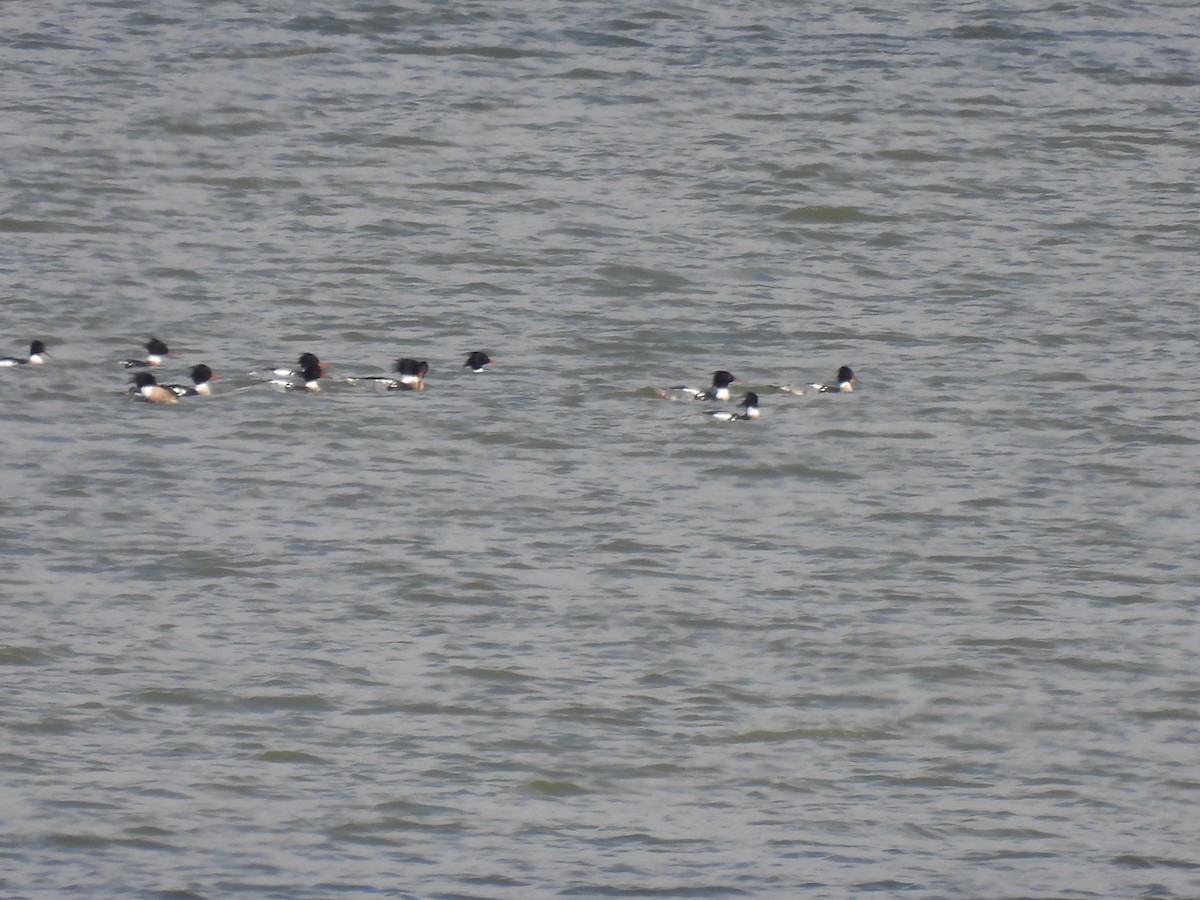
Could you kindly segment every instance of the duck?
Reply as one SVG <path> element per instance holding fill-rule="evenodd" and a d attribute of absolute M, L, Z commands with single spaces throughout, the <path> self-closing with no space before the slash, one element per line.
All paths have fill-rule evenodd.
<path fill-rule="evenodd" d="M 30 345 L 29 355 L 25 357 L 0 357 L 0 367 L 10 367 L 22 365 L 39 365 L 44 364 L 46 358 L 50 356 L 43 341 L 39 340 L 33 340 Z"/>
<path fill-rule="evenodd" d="M 374 376 L 350 376 L 345 379 L 350 384 L 365 384 L 383 388 L 390 391 L 401 390 L 410 390 L 423 391 L 425 387 L 425 379 L 430 370 L 428 363 L 409 358 L 396 359 L 393 369 L 397 374 L 393 376 L 378 375 Z"/>
<path fill-rule="evenodd" d="M 322 392 L 319 380 L 323 374 L 322 365 L 318 362 L 312 362 L 300 372 L 298 381 L 290 377 L 274 379 L 270 381 L 271 385 L 287 391 L 304 391 L 310 393 Z"/>
<path fill-rule="evenodd" d="M 475 373 L 481 373 L 488 364 L 499 364 L 499 360 L 494 360 L 486 353 L 482 351 L 474 351 L 469 354 L 463 366 L 469 368 Z"/>
<path fill-rule="evenodd" d="M 189 378 L 194 382 L 190 385 L 176 384 L 168 384 L 162 386 L 172 391 L 179 397 L 200 395 L 207 396 L 212 395 L 211 381 L 220 380 L 221 376 L 215 375 L 210 367 L 205 364 L 199 364 L 192 367 Z"/>
<path fill-rule="evenodd" d="M 711 386 L 707 389 L 699 389 L 688 386 L 678 386 L 659 392 L 661 399 L 674 400 L 725 401 L 731 399 L 730 385 L 738 383 L 736 377 L 727 370 L 718 370 L 713 373 Z"/>
<path fill-rule="evenodd" d="M 744 410 L 740 413 L 726 410 L 711 410 L 706 413 L 718 421 L 746 421 L 755 420 L 760 418 L 759 398 L 756 392 L 747 392 L 743 397 L 737 408 Z"/>
<path fill-rule="evenodd" d="M 306 352 L 300 355 L 295 365 L 283 365 L 270 369 L 268 373 L 278 378 L 289 378 L 301 376 L 305 370 L 315 365 L 323 370 L 327 367 L 314 353 Z"/>
<path fill-rule="evenodd" d="M 146 402 L 155 403 L 179 403 L 179 397 L 173 390 L 158 384 L 155 376 L 147 372 L 139 372 L 134 377 L 135 395 Z"/>
<path fill-rule="evenodd" d="M 178 359 L 178 355 L 170 351 L 166 344 L 156 337 L 152 337 L 144 346 L 147 351 L 146 359 L 136 359 L 128 358 L 119 360 L 119 364 L 128 369 L 134 369 L 163 366 L 165 358 Z"/>
<path fill-rule="evenodd" d="M 843 365 L 838 369 L 834 379 L 827 383 L 815 383 L 808 385 L 819 393 L 844 392 L 853 392 L 859 381 L 853 370 L 848 366 Z"/>

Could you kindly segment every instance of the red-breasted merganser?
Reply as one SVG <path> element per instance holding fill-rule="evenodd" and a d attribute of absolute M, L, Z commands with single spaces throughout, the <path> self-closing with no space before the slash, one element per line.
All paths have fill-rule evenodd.
<path fill-rule="evenodd" d="M 281 378 L 297 377 L 302 375 L 306 370 L 315 365 L 323 370 L 329 366 L 321 361 L 317 356 L 310 352 L 304 352 L 298 359 L 294 366 L 281 366 L 271 369 L 269 374 Z"/>
<path fill-rule="evenodd" d="M 40 365 L 44 363 L 46 358 L 50 356 L 44 343 L 40 340 L 33 340 L 30 345 L 30 351 L 28 357 L 24 358 L 12 357 L 6 357 L 0 358 L 0 367 L 9 367 L 21 365 Z"/>
<path fill-rule="evenodd" d="M 743 412 L 739 413 L 722 410 L 716 410 L 708 411 L 708 415 L 720 421 L 748 421 L 760 418 L 759 397 L 755 392 L 747 392 L 738 406 Z"/>
<path fill-rule="evenodd" d="M 178 355 L 170 351 L 165 343 L 153 336 L 144 346 L 148 354 L 145 359 L 133 359 L 127 358 L 118 361 L 126 369 L 135 369 L 162 366 L 165 358 L 178 359 Z"/>
<path fill-rule="evenodd" d="M 319 381 L 323 374 L 322 365 L 318 362 L 312 362 L 301 371 L 298 381 L 294 381 L 289 378 L 272 379 L 270 385 L 289 391 L 305 391 L 311 393 L 322 391 Z"/>
<path fill-rule="evenodd" d="M 731 399 L 730 385 L 738 382 L 735 376 L 726 370 L 718 370 L 713 373 L 711 387 L 706 390 L 685 386 L 674 387 L 660 393 L 661 399 L 679 400 L 725 401 Z"/>
<path fill-rule="evenodd" d="M 827 383 L 815 383 L 808 385 L 820 393 L 837 392 L 853 392 L 859 380 L 853 371 L 849 366 L 841 366 L 836 373 L 835 379 Z"/>
<path fill-rule="evenodd" d="M 193 385 L 173 384 L 162 385 L 180 397 L 200 395 L 207 396 L 212 395 L 211 381 L 220 380 L 221 376 L 214 374 L 209 366 L 203 364 L 199 364 L 191 368 L 190 377 L 192 379 Z"/>
<path fill-rule="evenodd" d="M 159 385 L 153 375 L 147 372 L 139 372 L 134 377 L 134 384 L 136 388 L 135 396 L 152 403 L 179 403 L 179 397 L 174 391 L 164 386 Z"/>
<path fill-rule="evenodd" d="M 492 364 L 499 364 L 501 361 L 492 359 L 487 353 L 480 351 L 474 351 L 469 354 L 463 366 L 470 368 L 475 374 L 483 371 L 485 366 Z"/>
<path fill-rule="evenodd" d="M 395 376 L 355 376 L 347 377 L 346 381 L 351 384 L 365 384 L 385 389 L 390 391 L 399 390 L 412 390 L 421 391 L 425 389 L 425 379 L 430 370 L 427 362 L 408 358 L 401 358 L 396 361 L 394 366 Z"/>

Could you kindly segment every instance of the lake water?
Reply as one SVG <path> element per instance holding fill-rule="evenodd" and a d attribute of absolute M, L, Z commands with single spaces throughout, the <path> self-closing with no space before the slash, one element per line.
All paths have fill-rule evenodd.
<path fill-rule="evenodd" d="M 1194 897 L 1200 894 L 1196 359 L 1200 273 L 1200 22 L 1191 3 L 912 3 L 902 8 L 756 0 L 725 3 L 52 2 L 4 6 L 2 355 L 45 339 L 51 363 L 0 369 L 0 585 L 6 624 L 0 640 L 0 893 L 7 897 L 925 897 Z M 199 361 L 217 370 L 216 396 L 163 407 L 130 401 L 121 359 L 154 334 L 180 355 L 159 372 L 177 382 Z M 705 403 L 662 403 L 656 389 L 706 379 L 724 367 L 763 398 L 760 422 L 714 422 Z M 310 350 L 332 364 L 321 394 L 274 392 L 255 373 Z M 344 376 L 382 372 L 400 355 L 430 361 L 427 391 L 379 393 L 347 385 Z M 824 380 L 845 363 L 862 379 L 854 394 L 781 394 L 773 385 Z M 476 376 L 461 361 L 477 348 L 502 361 Z"/>

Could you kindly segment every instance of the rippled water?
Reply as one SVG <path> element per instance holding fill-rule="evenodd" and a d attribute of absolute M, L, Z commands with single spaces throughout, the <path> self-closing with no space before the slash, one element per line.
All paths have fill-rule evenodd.
<path fill-rule="evenodd" d="M 765 1 L 728 4 L 124 3 L 6 5 L 4 47 L 3 355 L 46 339 L 50 365 L 0 369 L 3 725 L 0 890 L 7 896 L 651 896 L 1190 897 L 1200 894 L 1195 460 L 1200 43 L 1191 4 L 915 4 L 904 10 Z M 180 353 L 171 381 L 202 360 L 222 375 L 215 397 L 163 408 L 128 401 L 118 360 L 154 333 Z M 696 403 L 661 403 L 653 389 L 705 377 L 729 367 L 764 400 L 759 423 L 713 423 Z M 273 393 L 250 373 L 308 350 L 334 364 L 324 392 Z M 425 393 L 373 394 L 338 379 L 384 370 L 397 355 L 430 360 Z M 851 395 L 786 395 L 771 386 L 827 378 L 846 363 L 863 379 Z M 477 376 L 460 366 L 469 349 L 492 351 L 503 363 Z"/>

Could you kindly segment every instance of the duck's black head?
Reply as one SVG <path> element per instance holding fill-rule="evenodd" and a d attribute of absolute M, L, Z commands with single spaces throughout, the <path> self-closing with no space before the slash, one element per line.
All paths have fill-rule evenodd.
<path fill-rule="evenodd" d="M 47 353 L 47 349 L 45 343 L 40 340 L 35 340 L 31 342 L 30 349 L 30 355 L 32 356 Z"/>
<path fill-rule="evenodd" d="M 489 355 L 481 351 L 474 351 L 469 354 L 463 367 L 468 367 L 478 371 L 491 362 Z"/>
<path fill-rule="evenodd" d="M 212 379 L 214 375 L 210 367 L 205 364 L 199 364 L 191 368 L 190 376 L 195 384 L 200 384 L 208 381 Z"/>
<path fill-rule="evenodd" d="M 739 405 L 746 408 L 758 407 L 759 403 L 759 398 L 756 392 L 747 392 Z"/>
<path fill-rule="evenodd" d="M 395 366 L 395 371 L 401 375 L 419 378 L 424 378 L 429 370 L 428 362 L 423 361 L 419 361 L 409 358 L 401 358 L 396 361 Z"/>
<path fill-rule="evenodd" d="M 138 389 L 156 385 L 157 383 L 155 376 L 146 372 L 140 372 L 135 375 L 133 379 L 135 385 Z"/>
<path fill-rule="evenodd" d="M 855 380 L 855 374 L 849 366 L 841 366 L 837 372 L 836 380 L 839 385 L 851 381 Z"/>
<path fill-rule="evenodd" d="M 728 387 L 736 381 L 735 375 L 725 370 L 718 370 L 713 373 L 713 387 L 720 388 Z"/>
<path fill-rule="evenodd" d="M 320 359 L 314 354 L 310 352 L 304 352 L 298 359 L 298 367 L 302 372 L 312 366 L 320 366 Z"/>
<path fill-rule="evenodd" d="M 170 351 L 166 344 L 156 337 L 152 337 L 144 346 L 148 353 L 158 356 L 164 356 L 168 355 Z"/>

